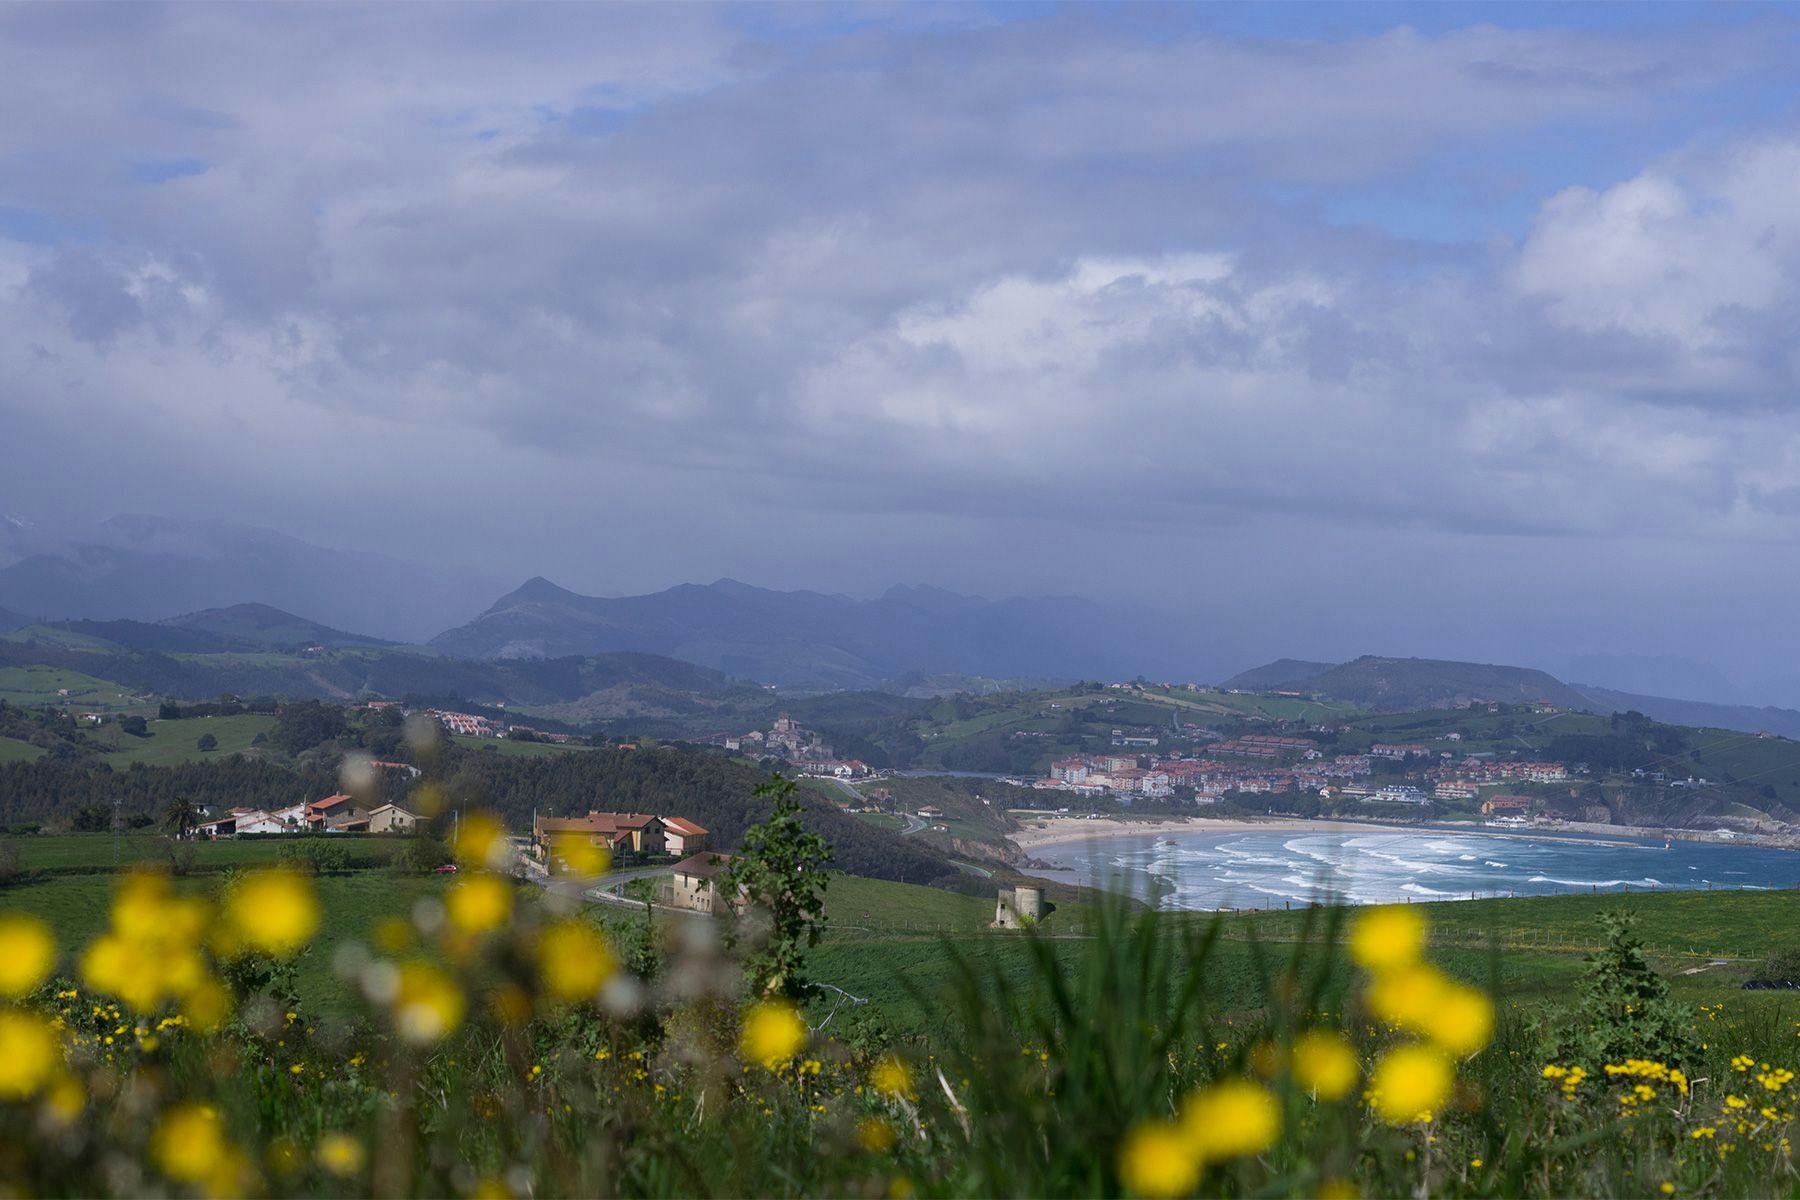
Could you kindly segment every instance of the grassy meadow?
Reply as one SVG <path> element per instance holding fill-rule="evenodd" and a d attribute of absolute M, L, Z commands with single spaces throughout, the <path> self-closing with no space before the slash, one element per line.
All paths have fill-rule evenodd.
<path fill-rule="evenodd" d="M 1790 1149 L 1800 993 L 1742 990 L 1772 948 L 1800 947 L 1800 892 L 1559 897 L 1237 914 L 1156 914 L 1084 896 L 1023 933 L 988 930 L 994 898 L 839 875 L 829 877 L 817 945 L 796 942 L 803 979 L 826 986 L 799 1004 L 749 991 L 762 935 L 720 941 L 707 920 L 588 909 L 487 872 L 471 850 L 458 877 L 403 875 L 376 865 L 313 877 L 269 869 L 278 840 L 201 845 L 189 874 L 116 895 L 110 835 L 10 838 L 22 868 L 0 892 L 0 990 L 23 998 L 0 1005 L 0 1038 L 24 1050 L 46 1028 L 64 1041 L 55 1074 L 17 1048 L 0 1062 L 1 1184 L 30 1194 L 327 1195 L 1119 1195 L 1760 1196 L 1797 1190 Z M 42 920 L 61 953 L 46 959 L 18 918 Z M 162 841 L 126 838 L 122 858 L 158 862 Z M 215 985 L 231 998 L 225 1021 L 196 1003 Z M 1631 932 L 1608 932 L 1604 913 L 1631 909 Z"/>

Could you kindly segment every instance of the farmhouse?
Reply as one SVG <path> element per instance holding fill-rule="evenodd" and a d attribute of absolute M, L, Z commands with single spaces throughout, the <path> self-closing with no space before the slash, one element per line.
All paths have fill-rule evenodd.
<path fill-rule="evenodd" d="M 636 853 L 661 853 L 664 848 L 663 826 L 659 818 L 651 814 L 619 813 L 591 811 L 585 817 L 565 818 L 538 817 L 534 819 L 534 844 L 540 856 L 548 854 L 547 840 L 557 835 L 585 835 L 596 845 L 604 846 L 613 851 L 628 851 Z"/>
<path fill-rule="evenodd" d="M 419 819 L 417 815 L 396 805 L 388 803 L 371 810 L 368 815 L 368 830 L 373 833 L 412 832 L 416 827 Z"/>
<path fill-rule="evenodd" d="M 710 914 L 722 913 L 732 903 L 721 899 L 717 881 L 732 861 L 732 856 L 713 852 L 702 852 L 677 863 L 673 869 L 673 904 L 677 907 Z"/>
<path fill-rule="evenodd" d="M 661 817 L 664 842 L 668 853 L 681 856 L 691 855 L 705 848 L 708 831 L 694 822 L 682 817 Z"/>

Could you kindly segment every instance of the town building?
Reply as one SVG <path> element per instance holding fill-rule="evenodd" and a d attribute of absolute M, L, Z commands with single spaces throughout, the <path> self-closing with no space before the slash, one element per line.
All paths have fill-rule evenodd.
<path fill-rule="evenodd" d="M 416 828 L 420 819 L 417 815 L 394 804 L 388 802 L 371 810 L 368 815 L 368 831 L 374 833 L 396 833 L 413 832 Z"/>
<path fill-rule="evenodd" d="M 666 850 L 669 854 L 686 857 L 705 849 L 709 831 L 694 822 L 682 817 L 665 817 L 660 819 L 663 827 L 663 837 Z"/>
<path fill-rule="evenodd" d="M 732 906 L 733 902 L 722 897 L 719 879 L 733 860 L 731 855 L 704 851 L 684 859 L 675 865 L 672 872 L 672 902 L 675 907 L 716 915 Z M 742 892 L 736 901 L 741 902 Z"/>
<path fill-rule="evenodd" d="M 568 818 L 534 817 L 533 849 L 541 859 L 548 861 L 550 840 L 560 835 L 586 836 L 595 846 L 603 846 L 613 852 L 626 851 L 643 854 L 663 853 L 665 844 L 663 823 L 656 815 L 590 811 L 585 817 Z"/>

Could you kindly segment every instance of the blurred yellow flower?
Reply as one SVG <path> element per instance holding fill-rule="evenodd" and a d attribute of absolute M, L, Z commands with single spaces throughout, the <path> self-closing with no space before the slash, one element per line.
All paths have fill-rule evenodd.
<path fill-rule="evenodd" d="M 1317 1200 L 1358 1200 L 1360 1193 L 1354 1182 L 1342 1179 L 1335 1179 L 1321 1183 L 1316 1192 Z"/>
<path fill-rule="evenodd" d="M 1127 1189 L 1140 1196 L 1154 1198 L 1171 1198 L 1191 1193 L 1198 1182 L 1201 1164 L 1187 1136 L 1171 1122 L 1153 1122 L 1139 1125 L 1128 1134 L 1121 1145 L 1118 1161 L 1119 1176 Z"/>
<path fill-rule="evenodd" d="M 896 1055 L 890 1054 L 881 1058 L 872 1068 L 870 1074 L 871 1085 L 880 1093 L 890 1097 L 911 1099 L 915 1095 L 911 1070 L 905 1062 Z"/>
<path fill-rule="evenodd" d="M 1356 962 L 1370 971 L 1381 972 L 1411 964 L 1419 958 L 1425 945 L 1426 922 L 1418 912 L 1407 906 L 1384 906 L 1370 909 L 1359 916 L 1351 932 L 1350 949 Z"/>
<path fill-rule="evenodd" d="M 316 1149 L 316 1156 L 320 1166 L 330 1173 L 342 1177 L 351 1176 L 361 1172 L 366 1156 L 362 1143 L 353 1136 L 338 1131 L 321 1136 Z"/>
<path fill-rule="evenodd" d="M 428 820 L 436 817 L 445 810 L 447 799 L 443 786 L 428 781 L 414 789 L 409 796 L 410 805 L 423 817 Z"/>
<path fill-rule="evenodd" d="M 377 948 L 388 954 L 396 955 L 410 948 L 413 942 L 413 929 L 409 922 L 402 917 L 386 917 L 376 925 L 372 938 Z"/>
<path fill-rule="evenodd" d="M 286 868 L 264 868 L 249 872 L 232 888 L 226 902 L 227 916 L 240 944 L 277 957 L 290 956 L 312 938 L 319 924 L 319 909 L 309 881 L 297 872 Z"/>
<path fill-rule="evenodd" d="M 1376 1064 L 1371 1081 L 1371 1103 L 1379 1115 L 1390 1124 L 1403 1125 L 1431 1118 L 1449 1098 L 1454 1078 L 1450 1060 L 1438 1049 L 1421 1045 L 1406 1045 L 1391 1050 Z"/>
<path fill-rule="evenodd" d="M 602 934 L 589 922 L 579 919 L 568 919 L 551 924 L 539 937 L 537 955 L 540 974 L 548 991 L 557 999 L 567 1002 L 591 1000 L 616 970 L 617 963 Z"/>
<path fill-rule="evenodd" d="M 58 1123 L 67 1124 L 79 1116 L 86 1104 L 86 1097 L 80 1082 L 73 1076 L 65 1074 L 58 1077 L 46 1090 L 45 1105 L 48 1113 Z"/>
<path fill-rule="evenodd" d="M 1464 1057 L 1482 1050 L 1492 1038 L 1495 1016 L 1492 1002 L 1485 993 L 1463 984 L 1451 982 L 1444 986 L 1423 1023 L 1423 1031 L 1442 1048 L 1455 1057 Z"/>
<path fill-rule="evenodd" d="M 37 917 L 26 914 L 9 914 L 0 917 L 0 996 L 21 997 L 33 991 L 43 983 L 54 967 L 56 952 L 55 939 L 48 925 Z"/>
<path fill-rule="evenodd" d="M 445 900 L 447 914 L 452 924 L 461 931 L 471 934 L 480 934 L 496 929 L 505 923 L 511 914 L 514 888 L 509 880 L 497 875 L 480 873 L 462 877 L 450 890 Z"/>
<path fill-rule="evenodd" d="M 1227 1080 L 1207 1087 L 1191 1095 L 1183 1107 L 1182 1124 L 1191 1146 L 1206 1160 L 1213 1161 L 1259 1153 L 1273 1145 L 1279 1132 L 1281 1117 L 1279 1105 L 1268 1088 L 1246 1080 Z"/>
<path fill-rule="evenodd" d="M 1300 1035 L 1293 1043 L 1291 1058 L 1294 1078 L 1301 1087 L 1322 1101 L 1335 1101 L 1347 1095 L 1354 1087 L 1358 1079 L 1359 1065 L 1355 1052 L 1340 1034 L 1327 1030 L 1313 1030 Z"/>
<path fill-rule="evenodd" d="M 507 847 L 504 828 L 498 818 L 486 811 L 478 811 L 464 816 L 459 823 L 454 850 L 457 859 L 465 866 L 499 869 L 504 867 Z"/>
<path fill-rule="evenodd" d="M 191 990 L 183 1000 L 182 1013 L 193 1028 L 200 1032 L 212 1032 L 221 1026 L 230 1015 L 232 1006 L 232 996 L 224 986 L 212 979 L 207 979 Z"/>
<path fill-rule="evenodd" d="M 760 1001 L 746 1014 L 739 1041 L 740 1050 L 745 1058 L 772 1070 L 792 1059 L 806 1043 L 807 1030 L 796 1009 L 786 1001 Z"/>
<path fill-rule="evenodd" d="M 609 849 L 599 844 L 589 835 L 565 832 L 554 835 L 551 840 L 551 852 L 552 864 L 559 859 L 569 874 L 586 877 L 604 874 L 610 868 L 611 858 Z"/>
<path fill-rule="evenodd" d="M 228 1160 L 229 1150 L 222 1121 L 216 1109 L 198 1104 L 185 1104 L 172 1109 L 161 1119 L 152 1138 L 152 1150 L 159 1167 L 169 1178 L 188 1183 L 199 1183 L 209 1179 Z"/>
<path fill-rule="evenodd" d="M 898 1138 L 897 1132 L 891 1123 L 879 1117 L 869 1116 L 859 1121 L 856 1128 L 858 1142 L 864 1150 L 874 1153 L 881 1153 L 891 1150 L 897 1142 Z"/>
<path fill-rule="evenodd" d="M 428 1044 L 455 1030 L 464 1018 L 465 1000 L 456 982 L 433 964 L 417 960 L 401 965 L 393 1006 L 396 1025 L 402 1036 L 412 1042 Z"/>
<path fill-rule="evenodd" d="M 1398 966 L 1379 975 L 1370 983 L 1366 993 L 1367 1006 L 1380 1019 L 1391 1026 L 1418 1032 L 1428 1029 L 1449 986 L 1449 982 L 1435 967 L 1423 963 Z"/>
<path fill-rule="evenodd" d="M 61 1049 L 55 1029 L 48 1021 L 33 1014 L 9 1009 L 0 1011 L 0 1099 L 20 1099 L 32 1095 L 51 1078 L 61 1065 Z"/>

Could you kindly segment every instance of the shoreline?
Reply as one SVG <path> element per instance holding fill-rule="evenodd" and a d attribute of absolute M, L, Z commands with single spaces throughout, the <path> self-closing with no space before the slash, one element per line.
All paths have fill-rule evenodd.
<path fill-rule="evenodd" d="M 1172 817 L 1138 820 L 1113 817 L 1093 819 L 1060 815 L 1033 822 L 1007 837 L 1024 855 L 1045 848 L 1097 839 L 1130 836 L 1157 837 L 1172 834 L 1228 834 L 1258 832 L 1349 832 L 1381 829 L 1389 832 L 1452 833 L 1508 839 L 1552 838 L 1559 841 L 1622 847 L 1663 838 L 1703 844 L 1747 846 L 1792 851 L 1800 850 L 1800 837 L 1745 833 L 1724 838 L 1713 832 L 1556 821 L 1539 827 L 1495 828 L 1471 822 L 1412 823 L 1344 818 L 1273 817 L 1269 818 Z"/>
<path fill-rule="evenodd" d="M 1278 818 L 1261 819 L 1247 818 L 1176 817 L 1142 820 L 1056 816 L 1032 824 L 1009 835 L 1008 839 L 1024 854 L 1050 846 L 1118 836 L 1160 836 L 1173 833 L 1215 833 L 1226 834 L 1265 831 L 1352 831 L 1392 827 L 1376 823 L 1340 819 Z"/>

